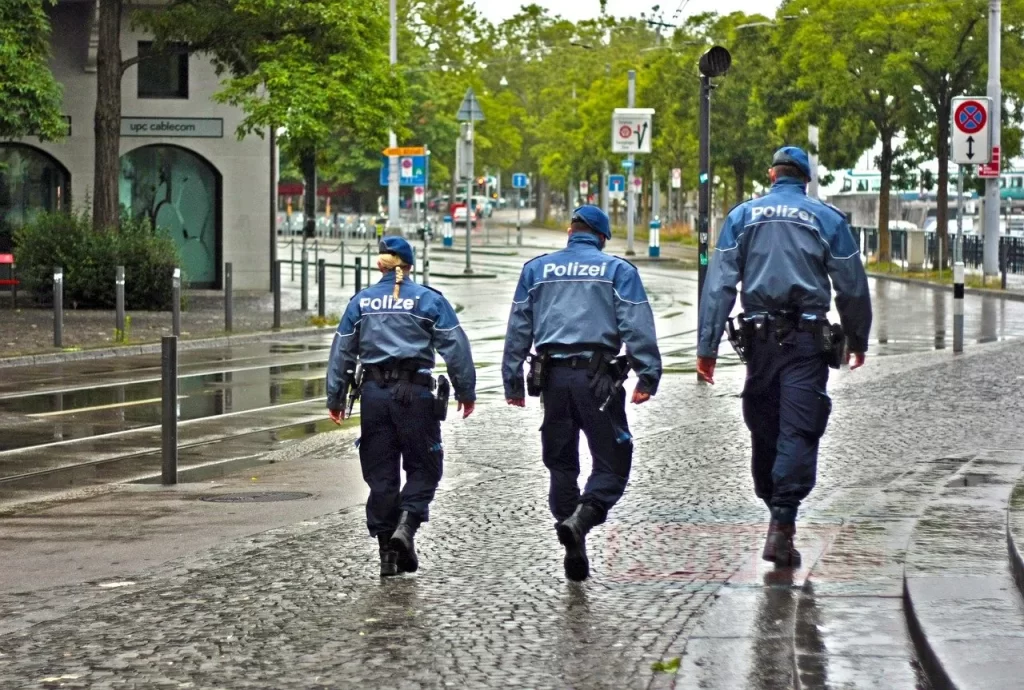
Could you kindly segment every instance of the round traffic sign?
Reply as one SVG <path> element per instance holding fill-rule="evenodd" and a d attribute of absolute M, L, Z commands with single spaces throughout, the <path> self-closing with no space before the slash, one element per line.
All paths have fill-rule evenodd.
<path fill-rule="evenodd" d="M 983 129 L 987 121 L 987 115 L 985 107 L 978 101 L 969 100 L 961 103 L 954 112 L 954 123 L 959 130 L 966 134 L 974 134 Z"/>
<path fill-rule="evenodd" d="M 408 158 L 404 158 L 401 163 L 403 168 L 412 168 L 413 164 L 412 160 Z"/>
<path fill-rule="evenodd" d="M 628 125 L 621 125 L 619 129 L 619 134 L 620 138 L 625 139 L 631 138 L 633 134 L 632 128 Z"/>

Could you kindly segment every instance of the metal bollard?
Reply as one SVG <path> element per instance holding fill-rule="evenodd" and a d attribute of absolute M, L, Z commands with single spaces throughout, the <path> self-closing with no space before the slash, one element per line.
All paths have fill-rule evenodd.
<path fill-rule="evenodd" d="M 53 297 L 54 319 L 54 346 L 58 348 L 62 348 L 63 316 L 63 267 L 54 267 L 53 280 Z"/>
<path fill-rule="evenodd" d="M 225 330 L 230 333 L 233 329 L 233 274 L 231 262 L 226 262 L 224 270 Z"/>
<path fill-rule="evenodd" d="M 953 266 L 954 310 L 953 322 L 954 326 L 953 349 L 953 353 L 959 353 L 963 351 L 964 327 L 964 294 L 965 264 L 961 261 L 956 261 Z"/>
<path fill-rule="evenodd" d="M 355 264 L 355 289 L 354 294 L 358 294 L 361 290 L 362 280 L 362 276 L 361 257 L 356 256 L 354 260 Z"/>
<path fill-rule="evenodd" d="M 278 330 L 281 328 L 281 276 L 282 262 L 279 260 L 275 262 L 275 270 L 272 276 L 273 303 L 274 309 L 273 329 Z"/>
<path fill-rule="evenodd" d="M 661 223 L 660 219 L 656 218 L 649 222 L 649 258 L 660 258 L 660 233 Z"/>
<path fill-rule="evenodd" d="M 326 314 L 325 308 L 326 296 L 325 271 L 326 271 L 326 260 L 319 258 L 317 265 L 318 287 L 318 314 L 320 318 L 324 318 Z"/>
<path fill-rule="evenodd" d="M 180 315 L 181 295 L 181 268 L 175 267 L 172 274 L 172 331 L 174 336 L 180 337 L 181 333 L 181 319 Z"/>
<path fill-rule="evenodd" d="M 173 336 L 163 336 L 161 353 L 162 387 L 161 393 L 162 407 L 161 423 L 162 429 L 162 485 L 177 485 L 177 415 L 178 393 L 177 368 L 177 338 Z"/>
<path fill-rule="evenodd" d="M 372 281 L 371 270 L 372 259 L 371 258 L 371 246 L 372 245 L 368 244 L 366 250 L 367 254 L 366 273 L 366 284 L 369 286 Z"/>
<path fill-rule="evenodd" d="M 343 288 L 345 285 L 345 245 L 343 240 L 339 245 L 340 256 L 340 260 L 339 264 L 340 268 L 340 286 Z"/>
<path fill-rule="evenodd" d="M 16 271 L 16 264 L 12 263 L 11 266 L 11 278 L 13 282 L 12 285 L 12 309 L 17 310 L 17 297 L 18 285 Z"/>
<path fill-rule="evenodd" d="M 126 336 L 125 331 L 125 270 L 124 266 L 117 266 L 115 277 L 115 302 L 116 306 L 115 319 L 115 334 L 117 342 L 123 342 Z"/>
<path fill-rule="evenodd" d="M 429 236 L 424 232 L 423 246 L 422 267 L 422 275 L 423 285 L 428 286 L 430 278 L 429 249 Z"/>
<path fill-rule="evenodd" d="M 304 247 L 302 251 L 301 258 L 301 311 L 304 312 L 308 310 L 308 250 Z"/>
<path fill-rule="evenodd" d="M 318 267 L 319 263 L 319 244 L 318 240 L 314 240 L 314 260 L 313 265 Z M 319 275 L 314 273 L 314 280 L 315 282 L 319 280 Z"/>
<path fill-rule="evenodd" d="M 1001 281 L 1001 289 L 1006 290 L 1007 286 L 1008 259 L 1009 237 L 1004 237 L 1000 247 L 1000 259 Z"/>
<path fill-rule="evenodd" d="M 290 244 L 291 252 L 291 259 L 290 263 L 291 271 L 291 276 L 290 281 L 294 283 L 295 277 L 295 243 L 293 239 Z"/>

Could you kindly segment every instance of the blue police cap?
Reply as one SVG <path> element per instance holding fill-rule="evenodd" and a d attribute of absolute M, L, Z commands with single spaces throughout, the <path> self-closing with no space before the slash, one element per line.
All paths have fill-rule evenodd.
<path fill-rule="evenodd" d="M 378 247 L 379 253 L 396 255 L 406 264 L 411 266 L 415 264 L 414 251 L 410 244 L 403 238 L 399 236 L 386 236 L 380 240 Z"/>
<path fill-rule="evenodd" d="M 575 210 L 571 218 L 572 222 L 578 221 L 583 223 L 596 232 L 610 240 L 612 236 L 609 219 L 607 215 L 599 207 L 591 205 L 584 205 Z"/>
<path fill-rule="evenodd" d="M 791 146 L 787 146 L 778 150 L 774 155 L 772 161 L 772 167 L 779 165 L 790 165 L 800 170 L 806 178 L 811 179 L 811 173 L 810 162 L 806 153 L 798 147 Z"/>

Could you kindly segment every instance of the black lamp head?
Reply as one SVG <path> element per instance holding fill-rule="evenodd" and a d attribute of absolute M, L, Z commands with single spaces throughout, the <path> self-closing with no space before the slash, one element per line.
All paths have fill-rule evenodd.
<path fill-rule="evenodd" d="M 729 69 L 731 65 L 731 56 L 729 52 L 726 48 L 719 46 L 714 46 L 701 56 L 699 63 L 699 69 L 702 74 L 708 77 L 716 77 L 724 75 Z"/>

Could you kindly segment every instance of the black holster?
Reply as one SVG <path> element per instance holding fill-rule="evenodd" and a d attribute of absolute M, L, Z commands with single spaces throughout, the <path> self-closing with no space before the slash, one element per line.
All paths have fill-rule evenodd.
<path fill-rule="evenodd" d="M 527 394 L 532 397 L 539 397 L 541 394 L 546 384 L 548 371 L 548 356 L 539 354 L 530 354 L 528 358 L 529 367 L 526 379 Z"/>
<path fill-rule="evenodd" d="M 824 320 L 815 332 L 815 339 L 827 362 L 829 367 L 839 370 L 846 358 L 846 340 L 844 330 L 840 324 L 832 324 Z"/>
<path fill-rule="evenodd" d="M 434 398 L 434 412 L 437 419 L 443 421 L 446 419 L 450 396 L 450 384 L 448 380 L 444 375 L 439 375 L 437 382 L 437 387 L 436 394 Z"/>

